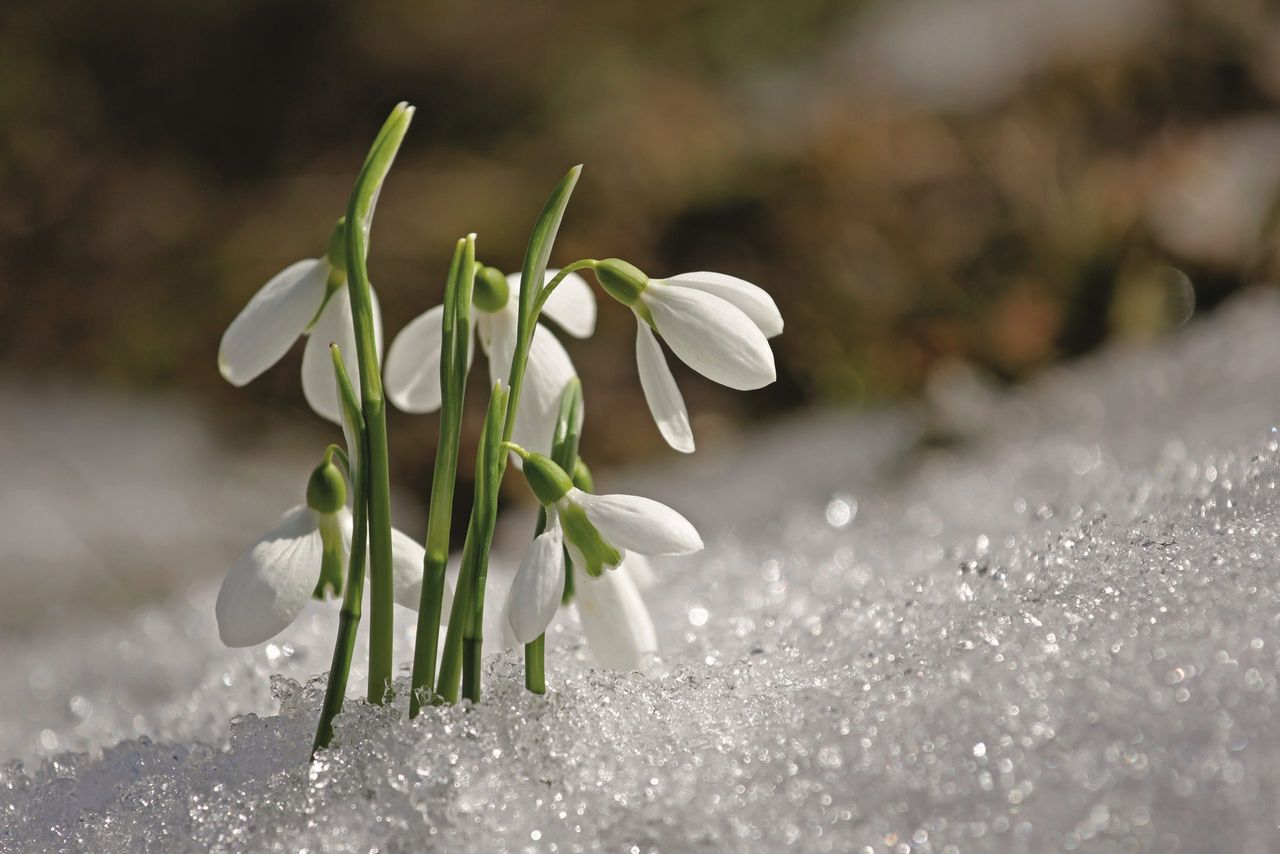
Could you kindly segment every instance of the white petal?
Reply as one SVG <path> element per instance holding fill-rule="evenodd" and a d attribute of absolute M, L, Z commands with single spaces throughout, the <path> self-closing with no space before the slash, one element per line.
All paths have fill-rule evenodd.
<path fill-rule="evenodd" d="M 681 394 L 655 336 L 646 323 L 641 320 L 638 324 L 636 355 L 640 380 L 645 397 L 660 433 L 672 448 L 683 453 L 693 453 L 695 446 L 686 407 Z"/>
<path fill-rule="evenodd" d="M 654 587 L 657 582 L 657 577 L 650 561 L 643 555 L 631 551 L 626 557 L 622 564 L 617 568 L 618 572 L 625 573 L 629 575 L 639 591 L 646 591 Z"/>
<path fill-rule="evenodd" d="M 658 332 L 682 361 L 711 380 L 738 390 L 750 390 L 766 386 L 777 378 L 773 355 L 766 337 L 747 315 L 731 303 L 703 291 L 651 282 L 641 296 L 652 315 Z"/>
<path fill-rule="evenodd" d="M 258 376 L 281 359 L 315 317 L 324 299 L 329 266 L 324 259 L 309 259 L 295 263 L 278 274 L 259 290 L 226 330 L 222 338 L 219 353 L 219 370 L 226 380 L 237 386 L 242 386 Z"/>
<path fill-rule="evenodd" d="M 337 513 L 343 538 L 343 549 L 344 555 L 350 555 L 354 532 L 354 521 L 350 509 L 344 505 Z M 344 580 L 347 567 L 343 566 Z"/>
<path fill-rule="evenodd" d="M 518 326 L 518 317 L 510 302 L 508 306 L 493 313 L 481 312 L 477 311 L 477 331 L 481 346 L 489 359 L 491 383 L 506 383 L 514 353 Z"/>
<path fill-rule="evenodd" d="M 530 349 L 512 440 L 528 449 L 549 455 L 565 387 L 577 374 L 563 346 L 549 329 L 539 324 L 535 329 Z"/>
<path fill-rule="evenodd" d="M 441 406 L 442 396 L 440 377 L 442 330 L 444 306 L 437 306 L 414 319 L 394 338 L 389 348 L 384 371 L 384 382 L 387 395 L 393 404 L 403 411 L 417 413 L 432 412 Z"/>
<path fill-rule="evenodd" d="M 766 337 L 771 338 L 781 334 L 784 328 L 784 321 L 772 297 L 761 288 L 740 278 L 714 272 L 693 272 L 678 275 L 661 281 L 671 285 L 699 290 L 730 302 L 746 314 L 757 326 Z"/>
<path fill-rule="evenodd" d="M 610 544 L 620 548 L 648 555 L 667 555 L 686 554 L 702 550 L 703 543 L 697 531 L 689 521 L 675 510 L 659 502 L 640 496 L 617 494 L 595 495 L 574 489 L 565 497 L 582 505 L 588 518 Z"/>
<path fill-rule="evenodd" d="M 420 606 L 425 553 L 424 548 L 411 537 L 396 529 L 392 528 L 392 560 L 394 599 L 396 603 L 406 608 L 417 611 Z M 453 595 L 452 585 L 446 580 L 442 601 L 442 614 L 447 615 L 452 605 Z"/>
<path fill-rule="evenodd" d="M 647 656 L 657 652 L 656 633 L 647 609 L 631 577 L 623 572 L 607 572 L 597 579 L 582 573 L 576 575 L 574 601 L 583 630 L 593 657 L 606 668 L 621 670 L 637 669 Z"/>
<path fill-rule="evenodd" d="M 592 335 L 595 328 L 597 313 L 597 307 L 593 291 L 587 281 L 579 274 L 571 272 L 567 274 L 544 305 L 543 314 L 552 320 L 569 334 L 577 338 L 586 338 Z M 546 281 L 550 281 L 560 270 L 549 268 L 546 272 Z M 512 293 L 518 293 L 519 274 L 514 274 L 517 284 Z"/>
<path fill-rule="evenodd" d="M 507 596 L 504 602 L 503 610 L 500 621 L 502 636 L 501 641 L 503 650 L 509 650 L 521 645 L 510 624 L 511 597 L 509 589 Z"/>
<path fill-rule="evenodd" d="M 554 617 L 563 594 L 565 577 L 563 541 L 559 525 L 553 523 L 546 531 L 534 539 L 513 579 L 508 595 L 508 622 L 518 642 L 528 644 L 543 634 Z"/>
<path fill-rule="evenodd" d="M 303 504 L 288 510 L 277 526 L 242 554 L 224 579 L 217 598 L 215 611 L 222 643 L 231 647 L 251 646 L 272 638 L 294 621 L 311 595 L 319 578 L 323 549 L 316 513 Z"/>
<path fill-rule="evenodd" d="M 338 343 L 358 400 L 361 391 L 353 319 L 348 288 L 342 287 L 333 293 L 310 332 L 304 352 L 302 368 L 302 383 L 304 394 L 313 411 L 332 422 L 341 423 L 332 358 L 328 349 L 331 343 Z M 380 359 L 382 350 L 382 332 L 380 308 L 376 293 L 371 291 L 376 348 Z"/>

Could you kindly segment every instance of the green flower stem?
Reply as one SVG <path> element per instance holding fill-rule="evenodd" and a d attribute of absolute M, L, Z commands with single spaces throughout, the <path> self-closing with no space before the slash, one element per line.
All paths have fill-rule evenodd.
<path fill-rule="evenodd" d="M 561 269 L 540 291 L 534 305 L 535 317 L 540 314 L 547 301 L 558 286 L 569 274 L 584 269 L 593 269 L 600 263 L 594 259 L 583 259 L 572 263 Z"/>
<path fill-rule="evenodd" d="M 470 311 L 476 271 L 475 238 L 474 234 L 458 241 L 450 268 L 445 291 L 440 370 L 443 399 L 440 426 L 440 437 L 433 476 L 425 550 L 423 584 L 418 616 L 410 695 L 410 718 L 419 713 L 426 692 L 434 689 L 442 607 L 466 381 L 469 365 Z"/>
<path fill-rule="evenodd" d="M 351 469 L 351 463 L 347 454 L 341 447 L 335 444 L 330 444 L 325 451 L 324 458 L 326 462 L 331 462 L 335 458 L 339 461 L 350 479 L 354 477 Z"/>
<path fill-rule="evenodd" d="M 476 515 L 472 514 L 464 543 L 458 582 L 452 606 L 436 686 L 435 703 L 456 703 L 459 697 L 463 659 L 462 652 L 462 625 L 471 608 L 470 603 L 471 586 L 465 573 L 474 562 Z"/>
<path fill-rule="evenodd" d="M 353 481 L 353 535 L 334 651 L 320 718 L 311 754 L 312 759 L 318 751 L 329 746 L 333 735 L 333 720 L 342 709 L 361 615 L 368 533 L 367 500 L 368 480 L 365 466 L 352 473 L 346 453 L 341 456 Z M 343 412 L 352 428 L 352 435 L 362 442 L 365 433 L 362 415 L 338 349 L 335 345 L 331 347 Z M 357 459 L 367 459 L 365 449 L 361 448 L 355 455 Z"/>
<path fill-rule="evenodd" d="M 554 462 L 566 471 L 572 472 L 577 460 L 582 418 L 583 401 L 581 381 L 575 377 L 566 386 L 562 393 L 560 408 L 554 430 L 551 457 Z M 545 673 L 545 633 L 525 646 L 525 685 L 530 692 L 541 694 L 546 694 Z M 535 537 L 543 533 L 547 523 L 546 512 L 544 508 L 539 514 Z M 566 553 L 565 558 L 566 580 L 571 569 L 571 562 Z"/>
<path fill-rule="evenodd" d="M 568 605 L 572 603 L 575 591 L 575 572 L 571 561 L 566 560 L 564 589 L 561 601 L 561 605 Z"/>
<path fill-rule="evenodd" d="M 530 643 L 525 645 L 525 686 L 528 691 L 538 694 L 546 694 L 545 667 L 545 633 Z"/>
<path fill-rule="evenodd" d="M 385 405 L 374 327 L 372 298 L 366 260 L 373 209 L 379 192 L 412 119 L 413 108 L 403 103 L 394 108 L 374 143 L 351 193 L 346 216 L 346 254 L 349 290 L 353 315 L 367 453 L 361 457 L 368 470 L 368 511 L 371 595 L 368 701 L 383 704 L 392 681 L 393 620 L 394 598 L 392 566 L 389 466 Z"/>
<path fill-rule="evenodd" d="M 498 492 L 506 467 L 507 455 L 500 445 L 512 437 L 529 349 L 536 322 L 535 303 L 545 279 L 545 272 L 563 214 L 581 171 L 580 165 L 569 170 L 549 196 L 531 234 L 522 270 L 516 343 L 512 359 L 501 440 L 482 445 L 477 471 L 478 484 L 482 476 L 489 486 L 484 492 L 477 488 L 459 580 L 459 587 L 451 614 L 437 687 L 438 692 L 445 701 L 455 702 L 458 695 L 457 678 L 461 671 L 466 696 L 478 700 L 484 601 L 483 592 L 496 515 Z"/>
<path fill-rule="evenodd" d="M 509 402 L 509 395 L 501 385 L 496 385 L 492 392 L 478 456 L 476 501 L 472 519 L 478 522 L 478 532 L 470 563 L 463 566 L 465 582 L 469 589 L 468 606 L 462 613 L 463 660 L 462 679 L 462 695 L 474 703 L 479 702 L 483 635 L 483 607 L 490 550 L 497 516 L 497 488 L 506 456 L 501 450 L 500 431 Z"/>

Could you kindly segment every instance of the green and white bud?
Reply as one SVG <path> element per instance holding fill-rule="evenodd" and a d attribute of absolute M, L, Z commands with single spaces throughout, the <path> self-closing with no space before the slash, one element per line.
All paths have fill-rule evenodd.
<path fill-rule="evenodd" d="M 478 269 L 475 277 L 472 303 L 483 312 L 492 313 L 497 312 L 506 306 L 510 297 L 510 289 L 507 282 L 507 277 L 499 270 L 493 267 L 483 266 Z"/>
<path fill-rule="evenodd" d="M 641 296 L 648 286 L 650 278 L 635 266 L 621 259 L 612 258 L 599 261 L 594 267 L 594 271 L 601 286 L 611 297 L 629 307 L 637 306 Z"/>
<path fill-rule="evenodd" d="M 346 482 L 341 472 L 331 459 L 326 459 L 311 474 L 306 491 L 306 502 L 308 507 L 320 514 L 334 514 L 346 504 Z"/>
<path fill-rule="evenodd" d="M 508 449 L 519 456 L 523 463 L 523 472 L 526 480 L 539 503 L 545 507 L 554 506 L 564 498 L 574 486 L 570 477 L 563 469 L 547 456 L 536 452 L 531 452 L 513 443 L 503 443 Z"/>

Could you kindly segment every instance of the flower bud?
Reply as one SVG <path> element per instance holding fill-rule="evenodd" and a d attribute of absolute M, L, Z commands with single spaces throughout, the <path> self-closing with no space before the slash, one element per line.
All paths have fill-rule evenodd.
<path fill-rule="evenodd" d="M 573 486 L 571 479 L 562 468 L 549 458 L 539 453 L 527 451 L 522 455 L 524 476 L 538 501 L 545 506 L 553 505 L 566 495 Z"/>
<path fill-rule="evenodd" d="M 478 269 L 475 278 L 473 296 L 473 304 L 482 311 L 489 313 L 494 313 L 505 307 L 509 299 L 510 291 L 506 278 L 502 272 L 493 267 L 485 266 Z"/>
<path fill-rule="evenodd" d="M 597 279 L 604 290 L 616 300 L 627 306 L 634 306 L 649 283 L 649 278 L 635 266 L 621 259 L 611 258 L 599 262 L 594 269 Z"/>
<path fill-rule="evenodd" d="M 319 513 L 326 514 L 335 513 L 344 506 L 346 499 L 346 486 L 344 477 L 337 467 L 330 461 L 326 460 L 316 467 L 310 477 L 306 492 L 306 502 L 311 509 Z"/>

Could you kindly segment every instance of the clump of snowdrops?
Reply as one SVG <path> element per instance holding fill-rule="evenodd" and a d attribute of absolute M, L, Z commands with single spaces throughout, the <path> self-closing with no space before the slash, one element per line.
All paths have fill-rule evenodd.
<path fill-rule="evenodd" d="M 310 598 L 341 598 L 340 621 L 315 748 L 327 746 L 345 695 L 367 577 L 369 590 L 368 701 L 381 704 L 390 698 L 394 604 L 418 612 L 409 714 L 416 715 L 424 704 L 480 700 L 485 591 L 500 485 L 510 465 L 516 465 L 542 509 L 537 530 L 507 593 L 503 623 L 514 641 L 524 645 L 528 690 L 546 692 L 544 634 L 561 604 L 573 604 L 596 659 L 609 668 L 630 669 L 657 649 L 657 637 L 640 593 L 653 579 L 645 556 L 690 554 L 703 548 L 699 533 L 679 512 L 656 501 L 634 495 L 597 494 L 577 447 L 584 421 L 583 387 L 550 323 L 566 334 L 583 339 L 594 332 L 597 306 L 587 273 L 609 297 L 632 311 L 637 321 L 636 358 L 639 379 L 658 430 L 673 449 L 691 454 L 695 444 L 686 407 L 658 340 L 706 378 L 741 391 L 764 387 L 777 376 L 769 341 L 784 325 L 773 299 L 759 287 L 729 275 L 699 271 L 656 280 L 622 259 L 583 259 L 548 270 L 554 239 L 582 167 L 573 167 L 554 188 L 534 225 L 521 271 L 506 274 L 477 260 L 475 234 L 457 240 L 441 304 L 414 319 L 395 337 L 383 361 L 382 319 L 365 265 L 375 204 L 415 110 L 404 103 L 394 109 L 373 144 L 322 256 L 293 263 L 267 283 L 233 321 L 222 338 L 218 366 L 229 383 L 245 385 L 280 360 L 300 336 L 307 337 L 302 363 L 303 394 L 317 414 L 341 425 L 345 442 L 327 446 L 305 486 L 305 498 L 235 562 L 219 591 L 215 612 L 222 640 L 231 647 L 264 643 L 292 623 Z M 424 546 L 391 526 L 386 401 L 410 412 L 442 411 Z M 488 362 L 491 389 L 478 447 L 475 495 L 454 590 L 446 577 L 465 388 L 477 341 Z M 439 650 L 441 621 L 447 612 L 447 633 Z"/>

